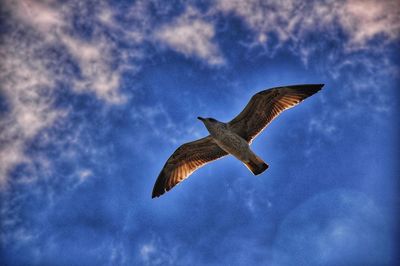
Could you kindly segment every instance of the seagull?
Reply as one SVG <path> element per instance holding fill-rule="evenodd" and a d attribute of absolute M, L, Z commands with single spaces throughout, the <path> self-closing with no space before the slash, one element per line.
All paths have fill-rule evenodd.
<path fill-rule="evenodd" d="M 270 166 L 251 150 L 250 145 L 253 141 L 271 121 L 284 111 L 295 106 L 307 98 L 321 90 L 324 84 L 306 84 L 304 85 L 294 85 L 282 87 L 277 87 L 261 91 L 254 95 L 241 113 L 228 123 L 221 122 L 213 118 L 208 118 L 198 117 L 204 124 L 210 134 L 203 138 L 181 145 L 168 159 L 160 173 L 155 183 L 152 193 L 152 198 L 158 197 L 170 190 L 179 183 L 191 175 L 194 171 L 211 162 L 230 154 L 242 162 L 255 175 L 259 175 Z"/>

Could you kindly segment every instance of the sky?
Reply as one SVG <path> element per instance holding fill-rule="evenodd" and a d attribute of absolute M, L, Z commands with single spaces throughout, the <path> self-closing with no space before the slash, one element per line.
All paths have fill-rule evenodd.
<path fill-rule="evenodd" d="M 2 0 L 0 13 L 0 265 L 329 265 L 395 265 L 399 259 L 399 185 L 400 129 L 398 124 L 400 71 L 400 4 L 396 1 L 352 0 L 330 1 L 261 0 L 169 1 L 156 0 L 108 1 Z M 151 199 L 153 185 L 167 158 L 182 144 L 209 135 L 197 116 L 210 117 L 227 122 L 241 111 L 253 94 L 266 88 L 305 83 L 325 83 L 323 90 L 275 119 L 252 144 L 252 149 L 271 166 L 261 175 L 253 176 L 243 164 L 230 156 L 203 167 L 162 197 Z"/>

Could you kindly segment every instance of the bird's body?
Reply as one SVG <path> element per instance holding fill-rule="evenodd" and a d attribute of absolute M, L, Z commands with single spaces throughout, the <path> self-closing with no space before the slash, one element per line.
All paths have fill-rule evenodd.
<path fill-rule="evenodd" d="M 261 173 L 268 168 L 268 165 L 264 162 L 252 151 L 248 142 L 230 129 L 229 124 L 218 121 L 214 119 L 206 119 L 199 117 L 204 123 L 211 136 L 218 146 L 226 152 L 232 155 L 242 162 L 256 175 Z"/>
<path fill-rule="evenodd" d="M 199 118 L 203 121 L 212 138 L 217 144 L 221 148 L 228 153 L 231 154 L 240 160 L 244 160 L 248 159 L 248 155 L 250 148 L 248 144 L 245 140 L 235 133 L 229 129 L 229 126 L 225 123 L 217 121 L 210 120 Z"/>
<path fill-rule="evenodd" d="M 254 95 L 241 113 L 228 123 L 224 123 L 212 118 L 205 118 L 197 117 L 203 122 L 210 134 L 210 135 L 201 139 L 181 145 L 171 156 L 165 164 L 157 179 L 153 189 L 152 197 L 158 197 L 168 191 L 180 182 L 186 178 L 197 169 L 212 161 L 216 160 L 230 154 L 245 164 L 253 174 L 258 175 L 267 169 L 268 165 L 250 149 L 250 145 L 255 137 L 275 118 L 283 111 L 296 105 L 308 97 L 319 91 L 323 86 L 323 84 L 307 84 L 273 88 L 262 91 Z"/>

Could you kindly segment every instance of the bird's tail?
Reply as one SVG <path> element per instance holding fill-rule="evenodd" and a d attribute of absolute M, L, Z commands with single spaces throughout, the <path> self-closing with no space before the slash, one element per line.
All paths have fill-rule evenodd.
<path fill-rule="evenodd" d="M 252 156 L 248 162 L 244 162 L 244 163 L 251 172 L 255 175 L 261 174 L 263 172 L 270 166 L 261 159 L 261 158 L 254 154 L 254 156 Z"/>

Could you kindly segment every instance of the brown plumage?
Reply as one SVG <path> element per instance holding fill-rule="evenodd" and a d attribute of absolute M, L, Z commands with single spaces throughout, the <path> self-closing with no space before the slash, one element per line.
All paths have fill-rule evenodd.
<path fill-rule="evenodd" d="M 262 91 L 254 95 L 240 114 L 228 123 L 219 122 L 214 119 L 208 119 L 198 118 L 202 120 L 208 120 L 206 124 L 207 128 L 212 134 L 201 139 L 181 145 L 172 155 L 167 161 L 157 179 L 153 189 L 152 197 L 158 197 L 168 191 L 196 170 L 206 164 L 229 154 L 227 147 L 227 143 L 222 143 L 221 132 L 235 138 L 244 139 L 248 144 L 276 117 L 283 111 L 296 105 L 308 97 L 319 91 L 323 86 L 323 84 L 310 84 L 306 85 L 299 85 L 274 88 Z M 268 168 L 268 165 L 260 159 L 259 165 L 253 165 L 251 160 L 243 160 L 236 155 L 238 154 L 232 154 L 245 163 L 253 173 L 258 174 Z M 209 120 L 213 120 L 219 125 L 214 128 Z M 252 157 L 257 156 L 250 151 Z M 257 171 L 252 171 L 254 167 Z"/>
<path fill-rule="evenodd" d="M 186 178 L 197 169 L 210 162 L 229 154 L 221 149 L 215 142 L 211 136 L 207 136 L 207 137 L 181 145 L 170 157 L 165 164 L 155 183 L 153 190 L 152 198 L 160 196 Z"/>
<path fill-rule="evenodd" d="M 262 91 L 254 95 L 241 113 L 228 123 L 230 127 L 230 129 L 250 143 L 268 124 L 282 112 L 296 105 L 305 99 L 319 91 L 323 86 L 323 84 L 315 84 L 311 85 L 299 85 L 273 88 L 271 89 Z"/>

